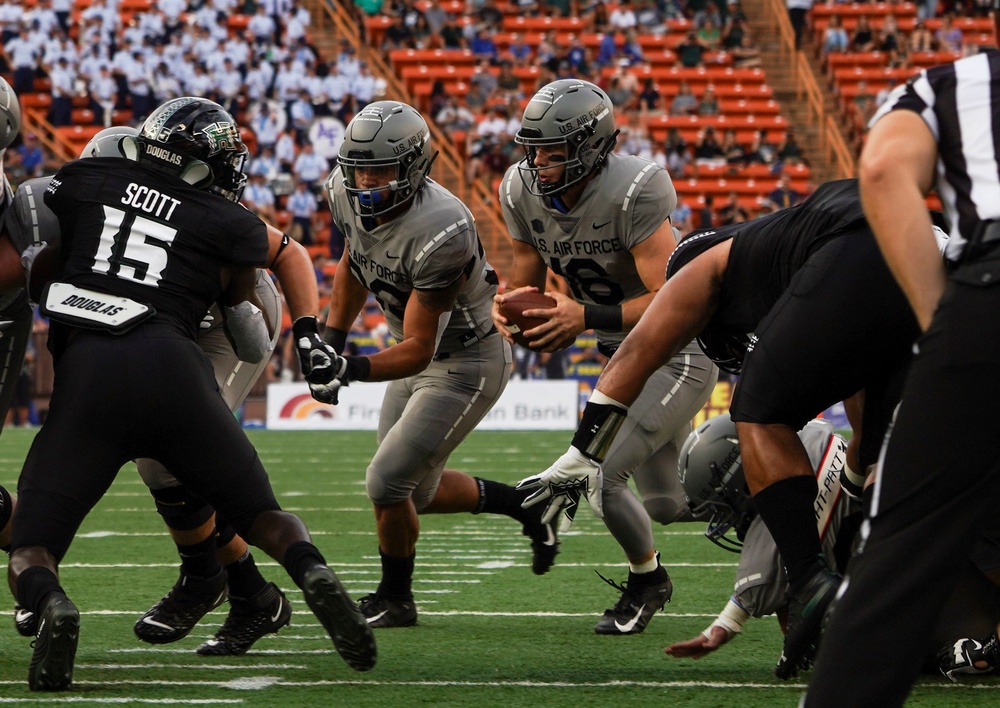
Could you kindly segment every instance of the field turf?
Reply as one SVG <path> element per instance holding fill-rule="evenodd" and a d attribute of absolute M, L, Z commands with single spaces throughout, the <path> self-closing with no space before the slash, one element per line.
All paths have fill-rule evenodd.
<path fill-rule="evenodd" d="M 795 706 L 804 687 L 803 680 L 781 683 L 770 673 L 780 650 L 780 633 L 773 617 L 751 621 L 743 635 L 702 661 L 670 659 L 661 652 L 668 643 L 692 637 L 710 623 L 729 595 L 737 558 L 703 539 L 700 524 L 657 529 L 657 542 L 675 584 L 674 601 L 652 620 L 645 634 L 626 637 L 597 637 L 592 624 L 620 595 L 593 572 L 621 581 L 627 576 L 620 550 L 598 520 L 582 509 L 551 573 L 540 577 L 531 574 L 529 544 L 516 523 L 504 517 L 460 515 L 423 516 L 414 587 L 420 615 L 416 628 L 378 630 L 379 662 L 373 671 L 359 675 L 343 663 L 281 568 L 258 555 L 264 573 L 287 591 L 295 609 L 291 626 L 260 641 L 245 658 L 208 660 L 192 652 L 222 622 L 226 605 L 209 615 L 186 640 L 157 648 L 137 641 L 131 625 L 176 579 L 176 557 L 147 492 L 130 464 L 84 525 L 62 566 L 62 583 L 83 614 L 73 691 L 56 694 L 32 694 L 25 683 L 31 643 L 14 632 L 9 595 L 0 602 L 0 704 L 54 705 L 180 705 L 296 707 L 301 706 L 669 706 Z M 316 543 L 355 596 L 374 591 L 380 572 L 372 512 L 364 494 L 363 473 L 374 449 L 374 434 L 251 431 L 282 505 L 307 521 Z M 510 483 L 543 469 L 567 448 L 569 433 L 475 433 L 454 454 L 449 466 Z M 984 678 L 957 685 L 927 677 L 914 689 L 911 706 L 1000 706 L 1000 679 Z M 15 428 L 0 436 L 0 481 L 11 488 L 34 432 Z M 850 681 L 851 657 L 843 657 L 843 680 Z"/>

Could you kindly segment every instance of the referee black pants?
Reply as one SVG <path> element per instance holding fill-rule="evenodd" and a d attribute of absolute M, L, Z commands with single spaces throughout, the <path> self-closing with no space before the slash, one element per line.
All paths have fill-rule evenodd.
<path fill-rule="evenodd" d="M 897 415 L 885 448 L 869 519 L 863 523 L 863 552 L 850 566 L 842 595 L 830 616 L 808 692 L 805 706 L 894 706 L 903 704 L 924 660 L 930 633 L 983 524 L 995 517 L 1000 499 L 1000 253 L 959 268 L 950 276 L 948 287 L 929 330 L 918 342 L 919 351 L 912 362 Z"/>

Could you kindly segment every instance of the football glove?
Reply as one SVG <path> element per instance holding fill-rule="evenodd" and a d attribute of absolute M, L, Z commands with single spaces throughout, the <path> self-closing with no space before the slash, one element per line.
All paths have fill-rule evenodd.
<path fill-rule="evenodd" d="M 580 498 L 586 495 L 592 511 L 599 518 L 603 518 L 602 487 L 603 480 L 600 465 L 587 457 L 574 446 L 570 446 L 567 452 L 559 458 L 544 472 L 521 480 L 516 488 L 520 490 L 537 489 L 521 503 L 524 509 L 547 500 L 548 504 L 542 515 L 542 523 L 550 523 L 561 512 L 564 518 L 560 520 L 560 531 L 567 531 L 573 522 Z"/>
<path fill-rule="evenodd" d="M 299 360 L 301 372 L 306 381 L 312 384 L 329 384 L 334 378 L 334 358 L 338 356 L 330 345 L 324 342 L 318 332 L 318 322 L 316 316 L 304 316 L 297 319 L 293 324 L 293 336 Z"/>
<path fill-rule="evenodd" d="M 995 670 L 1000 663 L 1000 648 L 997 637 L 994 635 L 982 641 L 969 638 L 962 638 L 951 644 L 940 649 L 938 653 L 938 662 L 939 668 L 943 675 L 953 682 L 958 682 L 958 675 L 976 675 L 989 673 Z M 986 664 L 982 667 L 977 666 L 977 662 Z"/>
<path fill-rule="evenodd" d="M 333 379 L 326 383 L 314 383 L 310 382 L 309 386 L 312 397 L 317 401 L 331 405 L 338 405 L 339 401 L 339 389 L 349 383 L 345 377 L 348 366 L 347 358 L 334 354 L 331 370 Z"/>

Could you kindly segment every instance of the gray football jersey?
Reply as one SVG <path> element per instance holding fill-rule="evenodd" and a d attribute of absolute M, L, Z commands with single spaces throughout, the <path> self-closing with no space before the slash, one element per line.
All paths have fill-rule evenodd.
<path fill-rule="evenodd" d="M 513 239 L 531 244 L 554 272 L 565 278 L 576 301 L 586 304 L 616 305 L 647 293 L 629 250 L 650 236 L 670 216 L 676 205 L 676 193 L 668 173 L 656 164 L 637 157 L 609 154 L 606 164 L 586 186 L 579 202 L 565 215 L 552 207 L 548 199 L 533 195 L 525 189 L 516 164 L 509 167 L 500 185 L 500 200 L 509 233 Z M 618 345 L 627 334 L 623 332 L 596 331 L 599 341 L 610 346 Z"/>
<path fill-rule="evenodd" d="M 413 290 L 437 290 L 449 286 L 465 274 L 468 278 L 459 295 L 438 347 L 438 353 L 458 351 L 486 335 L 493 327 L 491 315 L 492 300 L 497 291 L 498 278 L 486 259 L 471 212 L 461 201 L 442 186 L 429 179 L 415 197 L 408 211 L 389 223 L 369 229 L 351 208 L 341 172 L 337 170 L 333 175 L 328 193 L 334 221 L 346 239 L 352 273 L 374 296 L 383 310 L 390 331 L 397 342 L 403 339 L 403 320 L 406 304 Z"/>
<path fill-rule="evenodd" d="M 846 457 L 846 441 L 834 432 L 829 421 L 818 419 L 807 424 L 799 434 L 809 456 L 810 462 L 816 471 L 819 490 L 814 508 L 824 553 L 832 561 L 841 523 L 848 515 L 860 511 L 860 504 L 841 491 L 839 475 Z M 772 614 L 786 604 L 787 577 L 776 544 L 759 516 L 752 521 L 744 540 L 737 572 L 734 594 L 743 608 L 754 617 Z"/>

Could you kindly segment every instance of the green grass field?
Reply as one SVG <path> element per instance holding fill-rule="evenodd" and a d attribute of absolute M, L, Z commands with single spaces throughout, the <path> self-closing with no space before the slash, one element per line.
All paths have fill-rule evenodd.
<path fill-rule="evenodd" d="M 353 672 L 342 662 L 294 587 L 288 594 L 295 608 L 291 627 L 261 641 L 241 659 L 203 659 L 192 652 L 222 622 L 225 606 L 208 616 L 188 639 L 158 648 L 137 641 L 131 625 L 176 579 L 176 554 L 133 467 L 129 466 L 86 522 L 63 564 L 62 583 L 83 614 L 74 689 L 62 694 L 33 694 L 26 686 L 29 641 L 15 634 L 8 599 L 0 601 L 0 703 L 255 706 L 290 708 L 301 706 L 520 705 L 573 706 L 590 705 L 755 706 L 796 705 L 804 682 L 780 683 L 770 672 L 780 649 L 780 633 L 773 617 L 751 621 L 743 635 L 717 653 L 699 661 L 670 659 L 661 652 L 666 644 L 694 636 L 716 615 L 730 593 L 736 558 L 703 539 L 699 525 L 681 525 L 657 531 L 657 542 L 675 583 L 674 601 L 637 637 L 600 637 L 591 631 L 595 620 L 619 595 L 596 576 L 594 569 L 621 582 L 626 573 L 621 553 L 600 522 L 582 510 L 552 572 L 540 578 L 531 574 L 528 542 L 514 521 L 497 516 L 423 516 L 414 587 L 420 614 L 418 627 L 377 631 L 380 663 L 366 675 Z M 282 505 L 307 521 L 317 544 L 354 595 L 374 591 L 380 573 L 372 513 L 363 488 L 364 469 L 374 449 L 374 434 L 251 431 Z M 569 433 L 476 433 L 451 457 L 450 466 L 510 483 L 544 468 L 567 447 Z M 1000 680 L 981 679 L 957 686 L 929 677 L 913 691 L 912 706 L 994 706 L 1000 704 Z M 7 430 L 0 439 L 0 481 L 12 488 L 33 432 Z M 259 557 L 266 575 L 288 591 L 292 584 L 276 563 Z M 850 657 L 844 657 L 844 681 L 850 680 Z"/>

